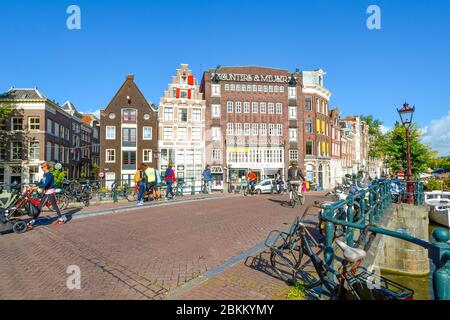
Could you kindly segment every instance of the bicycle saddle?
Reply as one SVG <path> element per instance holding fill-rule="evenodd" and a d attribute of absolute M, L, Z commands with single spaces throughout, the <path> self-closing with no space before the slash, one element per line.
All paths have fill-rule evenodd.
<path fill-rule="evenodd" d="M 339 240 L 335 241 L 339 247 L 343 250 L 344 259 L 350 262 L 356 262 L 362 260 L 366 255 L 366 251 L 365 251 L 361 249 L 351 247 Z"/>

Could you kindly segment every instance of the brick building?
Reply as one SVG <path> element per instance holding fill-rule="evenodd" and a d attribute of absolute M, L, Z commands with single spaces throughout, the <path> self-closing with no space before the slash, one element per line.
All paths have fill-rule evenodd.
<path fill-rule="evenodd" d="M 49 99 L 36 88 L 13 88 L 0 95 L 0 105 L 10 105 L 14 107 L 12 113 L 5 123 L 1 124 L 2 138 L 0 142 L 0 182 L 10 183 L 16 181 L 23 183 L 30 183 L 39 180 L 43 173 L 40 168 L 40 163 L 45 161 L 53 165 L 60 162 L 67 178 L 78 179 L 82 171 L 80 142 L 77 137 L 81 114 L 72 106 L 71 111 Z M 92 127 L 88 125 L 86 129 L 87 139 L 91 139 Z M 85 169 L 90 174 L 90 162 L 86 162 Z"/>
<path fill-rule="evenodd" d="M 124 179 L 131 183 L 135 172 L 140 163 L 145 163 L 150 166 L 157 167 L 157 159 L 156 154 L 158 150 L 157 140 L 158 142 L 157 110 L 150 105 L 134 81 L 134 75 L 128 75 L 125 81 L 106 108 L 100 112 L 100 143 L 101 147 L 100 158 L 100 171 L 104 173 L 108 186 L 116 179 Z"/>
<path fill-rule="evenodd" d="M 165 171 L 169 162 L 173 164 L 178 179 L 193 179 L 200 180 L 205 163 L 205 102 L 203 99 L 203 95 L 200 91 L 196 79 L 187 64 L 181 64 L 180 68 L 176 70 L 176 75 L 172 77 L 172 80 L 160 101 L 159 112 L 159 164 L 161 172 Z"/>
<path fill-rule="evenodd" d="M 251 169 L 255 171 L 260 179 L 273 176 L 279 169 L 285 174 L 291 160 L 298 160 L 301 166 L 303 162 L 303 106 L 304 100 L 301 87 L 301 75 L 296 71 L 293 75 L 287 70 L 283 70 L 263 67 L 250 66 L 246 67 L 221 67 L 214 70 L 209 70 L 204 73 L 200 90 L 204 95 L 206 102 L 206 162 L 211 164 L 213 173 L 231 178 L 233 186 Z"/>

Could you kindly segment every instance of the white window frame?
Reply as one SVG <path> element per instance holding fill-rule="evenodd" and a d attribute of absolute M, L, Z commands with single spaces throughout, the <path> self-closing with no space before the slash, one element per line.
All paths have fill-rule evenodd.
<path fill-rule="evenodd" d="M 276 127 L 276 135 L 279 136 L 283 136 L 283 125 L 281 124 L 277 124 Z"/>
<path fill-rule="evenodd" d="M 234 134 L 233 127 L 233 123 L 229 122 L 231 123 L 227 123 L 227 135 L 232 136 Z"/>
<path fill-rule="evenodd" d="M 115 140 L 116 138 L 116 126 L 106 126 L 106 135 L 105 133 L 106 138 L 104 139 L 109 140 Z M 112 137 L 108 135 L 108 129 L 112 129 L 111 128 L 113 129 L 113 135 Z"/>
<path fill-rule="evenodd" d="M 227 113 L 233 113 L 233 101 L 227 101 Z"/>
<path fill-rule="evenodd" d="M 236 123 L 235 126 L 236 126 L 235 131 L 235 135 L 238 136 L 242 135 L 242 124 L 240 123 Z"/>
<path fill-rule="evenodd" d="M 295 106 L 289 106 L 289 119 L 292 120 L 296 120 L 297 118 L 297 107 Z"/>
<path fill-rule="evenodd" d="M 243 105 L 243 112 L 246 113 L 250 113 L 250 103 L 248 102 L 244 102 Z"/>
<path fill-rule="evenodd" d="M 163 127 L 163 139 L 166 140 L 172 140 L 173 138 L 173 131 L 174 131 L 172 127 Z M 170 138 L 168 134 L 166 137 L 166 133 L 169 133 L 170 131 Z"/>
<path fill-rule="evenodd" d="M 251 134 L 251 128 L 250 123 L 244 123 L 244 136 L 250 136 Z"/>
<path fill-rule="evenodd" d="M 220 97 L 221 95 L 221 91 L 220 84 L 212 84 L 211 87 L 211 96 Z"/>
<path fill-rule="evenodd" d="M 201 128 L 197 127 L 193 127 L 191 133 L 191 137 L 192 141 L 201 141 L 202 139 L 202 135 Z M 197 133 L 198 131 L 198 135 L 197 137 Z M 193 133 L 195 132 L 196 134 Z"/>
<path fill-rule="evenodd" d="M 237 113 L 241 113 L 242 111 L 242 103 L 238 101 L 236 102 L 235 103 L 235 112 Z"/>
<path fill-rule="evenodd" d="M 116 163 L 116 149 L 106 149 L 105 152 L 105 163 Z M 109 160 L 109 154 L 112 150 L 113 160 Z"/>
<path fill-rule="evenodd" d="M 276 112 L 275 110 L 276 114 L 282 114 L 283 104 L 281 103 L 276 103 L 276 108 L 275 106 Z"/>
<path fill-rule="evenodd" d="M 198 123 L 202 122 L 202 109 L 200 108 L 193 108 L 191 118 L 193 122 L 197 122 Z"/>
<path fill-rule="evenodd" d="M 40 156 L 40 141 L 30 141 L 29 144 L 29 150 L 28 154 L 29 160 L 39 160 Z M 37 143 L 37 157 L 32 158 L 31 156 L 31 152 L 32 150 L 36 150 L 36 147 L 35 147 L 32 149 L 31 145 L 34 143 Z"/>
<path fill-rule="evenodd" d="M 289 99 L 295 99 L 297 96 L 297 91 L 296 89 L 298 88 L 294 87 L 289 87 L 288 96 Z"/>
<path fill-rule="evenodd" d="M 220 120 L 221 116 L 221 108 L 220 104 L 212 104 L 212 112 L 211 114 L 212 118 L 219 118 Z"/>
<path fill-rule="evenodd" d="M 259 103 L 257 102 L 252 102 L 252 113 L 257 114 L 259 110 Z"/>
<path fill-rule="evenodd" d="M 174 117 L 174 108 L 172 107 L 164 107 L 163 117 L 164 121 L 173 121 Z"/>
<path fill-rule="evenodd" d="M 29 130 L 40 130 L 41 126 L 40 117 L 28 117 L 28 126 Z M 34 119 L 38 119 L 38 124 L 34 123 L 34 124 L 31 124 L 31 120 Z M 34 126 L 38 125 L 40 127 L 36 129 L 37 128 L 31 128 L 32 125 Z"/>
<path fill-rule="evenodd" d="M 221 137 L 220 126 L 212 126 L 211 129 L 211 137 L 213 141 L 220 141 L 221 139 Z"/>
<path fill-rule="evenodd" d="M 263 136 L 267 136 L 267 124 L 265 123 L 261 123 L 260 126 L 260 135 Z"/>
<path fill-rule="evenodd" d="M 177 140 L 180 141 L 186 141 L 188 137 L 188 131 L 187 127 L 178 127 L 177 130 Z M 183 133 L 185 134 L 180 134 Z"/>
<path fill-rule="evenodd" d="M 275 104 L 271 102 L 269 102 L 268 105 L 268 114 L 275 114 Z"/>
<path fill-rule="evenodd" d="M 152 140 L 152 127 L 150 126 L 144 126 L 143 129 L 143 140 Z M 145 133 L 147 129 L 148 131 L 149 129 L 150 134 L 150 137 L 146 137 Z"/>
<path fill-rule="evenodd" d="M 152 159 L 152 149 L 143 149 L 143 162 L 145 163 L 149 163 L 153 162 Z"/>
<path fill-rule="evenodd" d="M 297 128 L 289 128 L 289 141 L 294 142 L 292 141 L 297 141 L 297 130 L 298 132 Z"/>

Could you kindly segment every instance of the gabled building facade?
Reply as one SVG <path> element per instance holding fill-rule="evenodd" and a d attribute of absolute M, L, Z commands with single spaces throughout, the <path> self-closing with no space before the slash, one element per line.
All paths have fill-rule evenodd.
<path fill-rule="evenodd" d="M 81 115 L 71 103 L 61 106 L 48 98 L 36 88 L 13 88 L 0 95 L 0 104 L 13 106 L 13 110 L 6 122 L 0 125 L 0 134 L 2 138 L 0 142 L 0 182 L 10 183 L 14 181 L 22 183 L 29 183 L 36 182 L 43 174 L 40 168 L 40 164 L 45 161 L 53 165 L 57 163 L 61 164 L 66 177 L 73 179 L 79 179 L 82 171 L 81 161 L 81 143 L 77 137 L 81 129 Z M 94 178 L 90 174 L 91 159 L 86 159 L 85 166 L 86 177 Z M 85 137 L 87 141 L 91 140 L 92 128 L 89 124 L 85 126 Z"/>
<path fill-rule="evenodd" d="M 159 167 L 162 173 L 166 170 L 169 163 L 172 163 L 178 179 L 191 179 L 200 180 L 205 163 L 205 107 L 206 103 L 203 98 L 203 94 L 199 91 L 199 86 L 196 79 L 187 64 L 181 64 L 180 68 L 176 70 L 176 73 L 160 101 L 159 112 L 159 146 L 158 150 L 159 156 Z"/>
<path fill-rule="evenodd" d="M 132 183 L 134 174 L 140 163 L 145 163 L 149 166 L 153 167 L 157 167 L 158 136 L 157 115 L 157 110 L 150 105 L 134 81 L 134 75 L 128 75 L 125 81 L 106 108 L 100 112 L 100 171 L 107 182 L 106 185 L 110 186 L 115 179 L 119 179 L 124 180 L 128 183 Z"/>

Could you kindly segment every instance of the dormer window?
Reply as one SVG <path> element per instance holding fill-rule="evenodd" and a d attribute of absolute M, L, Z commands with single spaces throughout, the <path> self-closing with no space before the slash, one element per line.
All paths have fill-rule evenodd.
<path fill-rule="evenodd" d="M 122 112 L 122 122 L 125 123 L 136 123 L 137 115 L 137 110 L 133 109 L 124 109 Z"/>

